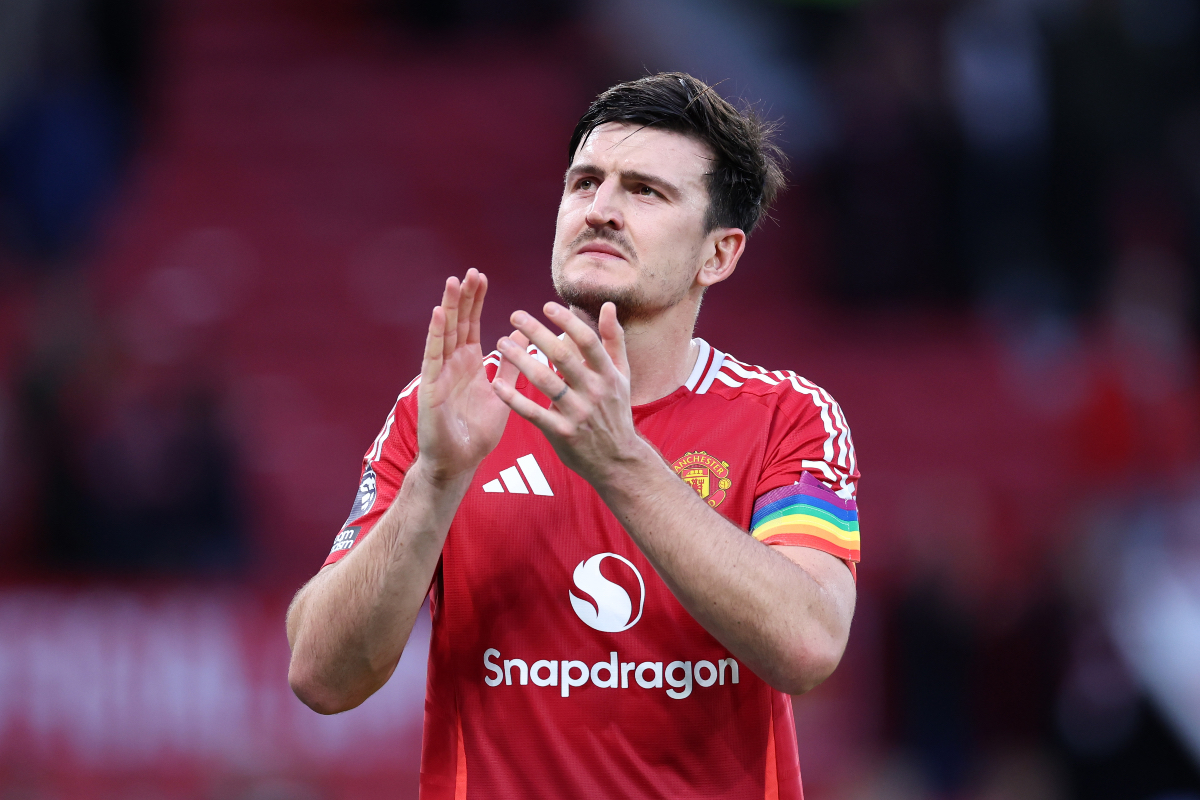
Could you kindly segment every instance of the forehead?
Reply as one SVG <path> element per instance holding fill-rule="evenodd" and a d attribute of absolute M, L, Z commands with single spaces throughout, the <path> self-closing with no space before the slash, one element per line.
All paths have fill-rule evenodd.
<path fill-rule="evenodd" d="M 703 185 L 704 176 L 711 170 L 713 157 L 708 146 L 692 137 L 671 131 L 634 124 L 613 122 L 601 125 L 595 128 L 576 151 L 572 164 L 590 164 L 610 171 L 623 170 L 658 175 L 680 182 Z"/>

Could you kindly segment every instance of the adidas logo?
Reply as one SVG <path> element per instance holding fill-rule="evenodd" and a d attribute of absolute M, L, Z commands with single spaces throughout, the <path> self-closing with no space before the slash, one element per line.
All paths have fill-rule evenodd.
<path fill-rule="evenodd" d="M 534 495 L 547 496 L 554 495 L 540 467 L 532 454 L 528 454 L 517 459 L 517 466 L 506 468 L 500 472 L 500 478 L 489 481 L 483 485 L 483 491 L 490 493 L 508 493 L 529 494 L 531 489 Z"/>

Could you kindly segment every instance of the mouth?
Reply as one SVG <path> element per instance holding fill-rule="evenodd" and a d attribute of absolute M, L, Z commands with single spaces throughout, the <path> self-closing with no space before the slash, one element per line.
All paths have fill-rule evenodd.
<path fill-rule="evenodd" d="M 594 241 L 588 243 L 581 247 L 576 251 L 576 255 L 585 255 L 600 259 L 612 259 L 629 260 L 618 249 L 606 243 L 599 241 Z"/>

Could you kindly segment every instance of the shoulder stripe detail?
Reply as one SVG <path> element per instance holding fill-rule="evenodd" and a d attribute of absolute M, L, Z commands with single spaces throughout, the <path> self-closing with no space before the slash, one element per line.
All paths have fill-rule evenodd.
<path fill-rule="evenodd" d="M 822 388 L 803 378 L 798 379 L 820 393 L 830 408 L 835 426 L 838 430 L 837 442 L 838 450 L 837 466 L 843 470 L 840 481 L 840 491 L 852 495 L 853 491 L 849 484 L 849 476 L 857 471 L 856 455 L 848 424 L 840 405 Z"/>
<path fill-rule="evenodd" d="M 848 466 L 848 455 L 846 451 L 846 432 L 841 420 L 840 409 L 830 396 L 825 390 L 803 377 L 796 376 L 795 380 L 803 384 L 807 389 L 811 391 L 815 401 L 821 405 L 823 412 L 828 411 L 832 424 L 831 439 L 827 444 L 831 446 L 836 444 L 837 448 L 836 465 L 843 467 Z M 833 460 L 832 453 L 827 453 L 828 460 Z"/>
<path fill-rule="evenodd" d="M 732 373 L 748 380 L 754 379 L 762 381 L 771 385 L 775 385 L 780 382 L 764 372 L 754 372 L 748 369 L 732 358 L 727 358 L 725 364 Z"/>
<path fill-rule="evenodd" d="M 390 433 L 395 421 L 395 411 L 393 409 L 386 418 L 384 426 L 376 438 L 371 449 L 367 455 L 367 462 L 374 463 L 380 458 L 383 445 Z"/>
<path fill-rule="evenodd" d="M 369 464 L 378 461 L 381 456 L 383 444 L 387 439 L 395 422 L 395 405 L 386 418 L 383 428 L 377 436 L 366 457 Z M 422 376 L 418 375 L 401 391 L 397 398 L 396 404 L 404 398 L 412 394 L 420 384 Z"/>
<path fill-rule="evenodd" d="M 715 348 L 712 348 L 713 355 L 711 364 L 702 382 L 696 390 L 696 394 L 705 394 L 711 386 L 713 382 L 719 375 L 720 370 L 726 358 L 725 354 Z M 722 376 L 723 382 L 726 382 Z"/>
<path fill-rule="evenodd" d="M 722 372 L 718 371 L 715 375 L 715 378 L 728 386 L 735 388 L 744 385 L 744 382 L 738 381 Z"/>
<path fill-rule="evenodd" d="M 827 461 L 819 460 L 802 460 L 801 467 L 806 470 L 814 470 L 823 475 L 830 484 L 837 485 L 840 483 L 840 477 L 832 468 Z"/>
<path fill-rule="evenodd" d="M 710 356 L 712 353 L 712 347 L 702 339 L 698 338 L 694 340 L 698 345 L 700 349 L 695 364 L 691 373 L 685 384 L 686 388 L 690 391 L 694 391 L 700 379 L 709 363 Z"/>
<path fill-rule="evenodd" d="M 398 396 L 397 401 L 411 394 L 419 385 L 421 381 L 421 376 L 418 375 L 402 390 Z"/>
<path fill-rule="evenodd" d="M 814 404 L 818 407 L 820 415 L 827 437 L 823 445 L 823 457 L 826 462 L 835 462 L 835 445 L 839 432 L 836 427 L 828 404 L 817 389 L 804 385 L 799 377 L 791 374 L 789 380 L 795 390 L 812 398 Z"/>
<path fill-rule="evenodd" d="M 730 356 L 726 356 L 721 366 L 722 372 L 717 376 L 723 384 L 736 388 L 751 380 L 758 380 L 770 385 L 787 384 L 798 393 L 808 396 L 818 411 L 826 436 L 822 446 L 823 461 L 814 460 L 802 462 L 804 467 L 822 476 L 841 497 L 852 498 L 855 492 L 851 477 L 857 472 L 856 455 L 845 415 L 837 402 L 820 386 L 790 370 L 769 371 L 761 367 L 744 363 Z"/>

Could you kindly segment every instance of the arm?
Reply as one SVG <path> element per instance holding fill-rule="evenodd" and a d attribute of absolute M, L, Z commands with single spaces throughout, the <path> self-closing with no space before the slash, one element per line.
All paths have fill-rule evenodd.
<path fill-rule="evenodd" d="M 547 410 L 516 392 L 510 381 L 496 381 L 495 390 L 512 409 L 541 428 L 562 459 L 594 487 L 687 611 L 737 657 L 775 688 L 793 694 L 810 690 L 833 672 L 845 648 L 855 601 L 855 585 L 849 570 L 832 555 L 805 547 L 770 547 L 759 543 L 706 505 L 674 472 L 634 427 L 630 406 L 628 372 L 622 332 L 610 303 L 601 310 L 598 334 L 560 305 L 548 304 L 545 312 L 570 338 L 580 355 L 527 315 L 514 314 L 514 325 L 554 362 L 563 377 L 526 355 L 519 341 L 501 340 L 500 350 L 545 395 L 556 399 Z"/>
<path fill-rule="evenodd" d="M 287 613 L 287 634 L 292 653 L 288 680 L 295 694 L 313 710 L 329 715 L 355 707 L 385 684 L 397 664 L 428 589 L 450 524 L 470 481 L 470 474 L 440 481 L 432 477 L 419 456 L 408 471 L 397 497 L 369 535 L 340 561 L 325 567 L 298 592 Z"/>
<path fill-rule="evenodd" d="M 397 664 L 432 579 L 449 527 L 479 463 L 499 443 L 509 410 L 496 396 L 486 377 L 479 340 L 479 323 L 486 286 L 486 277 L 471 269 L 461 284 L 454 277 L 448 280 L 441 305 L 433 310 L 423 361 L 418 398 L 418 455 L 409 468 L 397 496 L 371 532 L 340 561 L 324 568 L 298 592 L 287 613 L 287 632 L 291 653 L 288 681 L 300 699 L 319 713 L 336 713 L 359 705 L 386 682 Z M 503 361 L 498 376 L 516 369 Z"/>
<path fill-rule="evenodd" d="M 703 627 L 773 687 L 790 694 L 802 694 L 827 679 L 839 662 L 847 642 L 855 601 L 855 581 L 844 563 L 830 554 L 807 547 L 776 547 L 762 544 L 705 504 L 692 488 L 682 481 L 648 442 L 630 448 L 636 455 L 619 469 L 608 471 L 592 484 L 680 602 Z"/>

